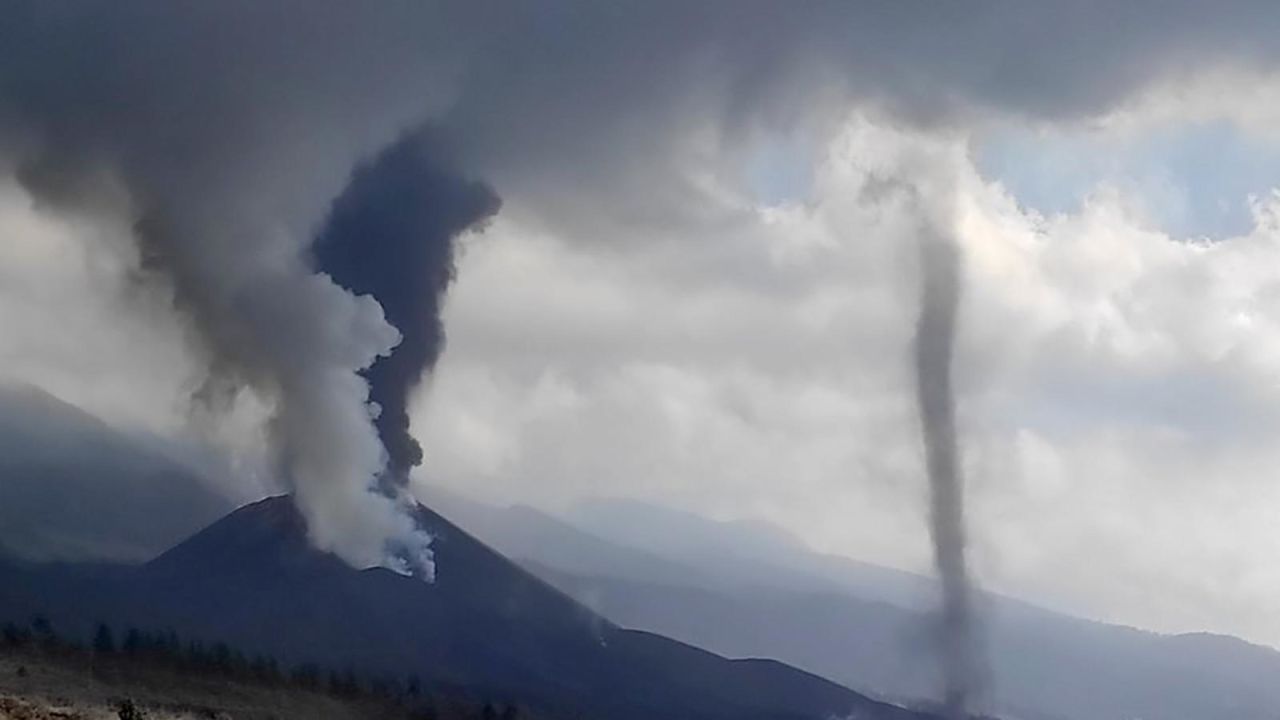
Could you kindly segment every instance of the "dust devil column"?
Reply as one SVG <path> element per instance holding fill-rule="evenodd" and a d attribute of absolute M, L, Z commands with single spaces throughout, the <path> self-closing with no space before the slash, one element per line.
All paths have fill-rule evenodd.
<path fill-rule="evenodd" d="M 941 659 L 945 685 L 943 694 L 945 717 L 949 720 L 966 719 L 976 676 L 976 664 L 971 591 L 966 565 L 963 483 L 958 457 L 951 370 L 960 288 L 959 249 L 953 240 L 936 232 L 927 232 L 921 236 L 921 300 L 914 347 L 916 389 L 930 489 L 930 524 L 935 562 L 941 583 L 942 595 Z"/>

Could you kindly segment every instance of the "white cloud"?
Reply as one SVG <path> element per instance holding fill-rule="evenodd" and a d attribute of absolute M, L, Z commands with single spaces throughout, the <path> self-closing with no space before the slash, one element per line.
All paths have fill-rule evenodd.
<path fill-rule="evenodd" d="M 903 184 L 933 198 L 954 187 L 955 228 L 969 259 L 959 364 L 976 563 L 991 586 L 1091 615 L 1165 629 L 1211 628 L 1280 643 L 1280 622 L 1270 619 L 1269 601 L 1280 589 L 1271 507 L 1280 508 L 1265 472 L 1280 460 L 1269 438 L 1280 429 L 1280 228 L 1274 220 L 1280 202 L 1260 202 L 1252 233 L 1212 245 L 1185 243 L 1151 228 L 1118 189 L 1098 188 L 1076 213 L 1042 216 L 1026 209 L 974 167 L 965 138 L 898 131 L 854 118 L 814 176 L 813 195 L 804 205 L 754 209 L 734 226 L 620 246 L 528 230 L 510 215 L 469 245 L 449 307 L 450 350 L 416 408 L 415 429 L 424 442 L 429 480 L 498 499 L 557 507 L 594 494 L 637 495 L 719 516 L 762 516 L 785 525 L 819 547 L 914 569 L 928 568 L 919 450 L 905 360 L 914 317 L 913 206 L 894 193 Z"/>
<path fill-rule="evenodd" d="M 13 184 L 0 184 L 0 305 L 0 372 L 5 378 L 40 385 L 61 396 L 75 397 L 77 403 L 98 415 L 152 429 L 171 428 L 177 416 L 173 402 L 198 368 L 183 346 L 180 326 L 166 307 L 162 289 L 129 280 L 138 267 L 125 229 L 103 217 L 58 217 L 33 205 L 31 198 Z M 139 386 L 154 386 L 157 392 L 137 393 Z"/>
<path fill-rule="evenodd" d="M 239 393 L 213 418 L 196 411 L 190 397 L 199 389 L 207 371 L 205 362 L 190 344 L 188 334 L 165 285 L 141 272 L 128 227 L 111 215 L 58 215 L 38 206 L 15 183 L 0 181 L 0 384 L 31 384 L 82 408 L 132 436 L 166 438 L 164 451 L 199 465 L 228 497 L 245 500 L 276 484 L 264 471 L 266 408 L 246 393 Z"/>

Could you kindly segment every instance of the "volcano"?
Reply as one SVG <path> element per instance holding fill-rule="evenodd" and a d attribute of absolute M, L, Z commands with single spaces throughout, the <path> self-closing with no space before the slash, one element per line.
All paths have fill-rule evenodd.
<path fill-rule="evenodd" d="M 269 655 L 289 664 L 313 663 L 387 677 L 417 676 L 437 685 L 525 703 L 547 712 L 623 720 L 656 718 L 794 720 L 852 716 L 872 720 L 924 719 L 923 715 L 872 700 L 831 682 L 771 660 L 732 660 L 658 635 L 619 628 L 522 569 L 423 505 L 417 508 L 417 521 L 434 536 L 437 576 L 431 584 L 379 568 L 357 570 L 308 544 L 305 523 L 288 497 L 281 496 L 244 506 L 144 565 L 0 564 L 0 619 L 24 621 L 36 614 L 47 615 L 64 634 L 86 637 L 95 623 L 177 632 L 184 638 L 226 643 L 248 653 Z"/>

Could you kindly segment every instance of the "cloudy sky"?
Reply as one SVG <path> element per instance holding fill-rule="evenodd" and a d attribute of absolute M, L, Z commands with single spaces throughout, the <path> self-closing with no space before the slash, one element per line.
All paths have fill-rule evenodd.
<path fill-rule="evenodd" d="M 488 39 L 440 60 L 383 18 L 353 26 L 352 45 L 386 38 L 387 51 L 308 55 L 303 37 L 297 63 L 252 63 L 277 51 L 255 34 L 245 64 L 289 79 L 338 76 L 264 116 L 291 132 L 321 112 L 338 118 L 234 167 L 289 204 L 280 220 L 200 175 L 196 219 L 247 208 L 302 239 L 255 258 L 262 263 L 299 250 L 354 162 L 421 117 L 455 127 L 461 166 L 496 185 L 503 208 L 482 230 L 464 236 L 444 317 L 449 345 L 434 373 L 411 397 L 412 429 L 426 456 L 413 478 L 488 500 L 562 510 L 587 497 L 641 498 L 719 518 L 767 518 L 822 550 L 912 570 L 930 568 L 919 430 L 908 371 L 919 289 L 915 250 L 923 198 L 939 206 L 965 257 L 956 370 L 974 566 L 983 585 L 1078 614 L 1168 631 L 1213 629 L 1280 646 L 1280 481 L 1280 133 L 1280 66 L 1266 45 L 1276 21 L 1203 14 L 1175 2 L 1159 19 L 1082 2 L 1077 12 L 988 7 L 961 18 L 850 13 L 848 36 L 803 13 L 762 34 L 782 13 L 766 2 L 732 23 L 707 7 L 671 34 L 661 18 L 596 19 L 610 43 L 548 11 L 546 38 L 526 39 L 519 19 L 456 17 L 459 27 Z M 210 352 L 228 318 L 193 323 L 178 281 L 151 283 L 135 216 L 118 210 L 115 183 L 102 181 L 70 202 L 27 172 L 24 128 L 65 107 L 17 84 L 1 85 L 0 148 L 12 158 L 0 180 L 0 380 L 35 385 L 117 427 L 173 441 L 230 497 L 247 500 L 280 486 L 271 450 L 277 398 L 254 381 L 264 359 Z M 194 401 L 221 359 L 250 378 L 217 413 Z M 128 157 L 134 146 L 81 119 L 47 132 Z M 171 170 L 153 159 L 126 165 L 124 189 L 140 195 Z M 189 153 L 183 118 L 172 131 L 179 155 L 221 180 L 220 153 Z M 146 135 L 169 91 L 155 90 L 157 113 L 105 117 Z M 391 72 L 387 92 L 360 89 L 363 64 Z M 215 245 L 244 226 L 220 221 L 200 241 Z M 138 95 L 164 83 L 144 73 Z M 50 70 L 50 88 L 76 73 Z M 361 104 L 380 109 L 365 126 Z"/>
<path fill-rule="evenodd" d="M 677 505 L 720 518 L 763 517 L 788 528 L 823 550 L 921 571 L 929 567 L 923 474 L 908 362 L 915 307 L 911 205 L 877 191 L 883 181 L 956 183 L 956 231 L 967 253 L 957 379 L 976 566 L 989 586 L 1079 613 L 1163 629 L 1214 628 L 1280 642 L 1271 602 L 1280 592 L 1277 462 L 1280 350 L 1280 207 L 1260 170 L 1236 196 L 1205 177 L 1233 176 L 1202 144 L 1208 122 L 1238 147 L 1269 148 L 1272 139 L 1224 119 L 1137 110 L 1097 128 L 999 127 L 979 133 L 942 136 L 903 131 L 854 113 L 783 198 L 751 185 L 724 192 L 733 220 L 688 238 L 676 228 L 636 245 L 612 247 L 503 216 L 482 236 L 469 238 L 447 313 L 450 349 L 429 387 L 419 392 L 413 420 L 429 457 L 420 479 L 502 502 L 523 502 L 554 509 L 592 495 L 621 495 Z M 1186 168 L 1184 157 L 1199 154 L 1207 164 Z"/>

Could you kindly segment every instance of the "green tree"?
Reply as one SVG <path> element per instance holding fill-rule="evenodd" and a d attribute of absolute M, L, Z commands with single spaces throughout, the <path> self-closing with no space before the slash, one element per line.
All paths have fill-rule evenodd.
<path fill-rule="evenodd" d="M 46 644 L 51 644 L 57 640 L 57 635 L 49 618 L 44 615 L 37 615 L 32 618 L 31 624 L 32 630 L 40 641 Z"/>
<path fill-rule="evenodd" d="M 144 720 L 144 716 L 142 712 L 131 699 L 124 699 L 117 705 L 117 715 L 120 720 Z"/>
<path fill-rule="evenodd" d="M 202 643 L 193 640 L 189 642 L 183 657 L 183 662 L 190 667 L 199 670 L 206 670 L 209 666 L 209 656 Z"/>
<path fill-rule="evenodd" d="M 218 642 L 213 647 L 209 660 L 213 669 L 224 674 L 229 674 L 233 666 L 233 658 L 229 646 L 222 642 Z"/>
<path fill-rule="evenodd" d="M 170 661 L 174 661 L 181 657 L 183 646 L 181 640 L 176 631 L 171 629 L 157 638 L 157 642 L 160 646 L 161 653 L 167 656 Z"/>
<path fill-rule="evenodd" d="M 143 648 L 143 636 L 137 628 L 130 627 L 127 631 L 122 644 L 122 650 L 128 655 L 133 656 L 139 654 Z"/>
<path fill-rule="evenodd" d="M 258 654 L 250 664 L 249 671 L 253 678 L 259 682 L 266 683 L 276 683 L 280 678 L 279 669 L 276 660 L 272 657 Z"/>
<path fill-rule="evenodd" d="M 299 666 L 294 669 L 292 675 L 292 679 L 294 683 L 308 689 L 318 689 L 320 682 L 321 672 L 318 666 L 313 663 L 308 663 Z"/>
<path fill-rule="evenodd" d="M 99 623 L 93 642 L 93 649 L 95 653 L 102 654 L 111 654 L 115 652 L 115 644 L 113 635 L 108 625 L 104 623 Z"/>
<path fill-rule="evenodd" d="M 16 646 L 25 645 L 30 639 L 30 633 L 13 622 L 7 622 L 0 632 L 0 637 L 5 645 L 12 646 Z"/>
<path fill-rule="evenodd" d="M 349 696 L 357 696 L 361 691 L 361 687 L 360 683 L 352 669 L 348 668 L 344 673 L 342 679 L 342 694 Z"/>

